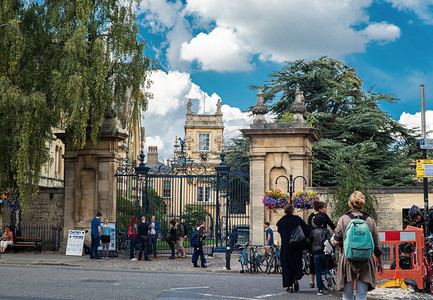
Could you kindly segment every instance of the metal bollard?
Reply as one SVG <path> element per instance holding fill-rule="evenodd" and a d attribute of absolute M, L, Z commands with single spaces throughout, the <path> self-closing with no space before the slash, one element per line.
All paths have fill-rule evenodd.
<path fill-rule="evenodd" d="M 231 255 L 231 251 L 230 246 L 227 246 L 226 253 L 226 270 L 231 270 L 230 265 Z"/>

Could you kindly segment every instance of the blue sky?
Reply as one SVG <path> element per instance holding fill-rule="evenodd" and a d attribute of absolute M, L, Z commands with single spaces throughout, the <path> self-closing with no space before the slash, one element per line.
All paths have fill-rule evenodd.
<path fill-rule="evenodd" d="M 325 55 L 342 61 L 355 69 L 364 81 L 364 88 L 375 86 L 374 91 L 390 94 L 401 100 L 396 104 L 385 104 L 380 107 L 397 120 L 410 127 L 419 126 L 420 97 L 419 84 L 426 84 L 426 102 L 428 123 L 433 123 L 433 8 L 433 0 L 206 0 L 143 0 L 137 11 L 140 34 L 148 44 L 148 55 L 159 60 L 162 70 L 152 75 L 153 84 L 150 90 L 154 96 L 144 117 L 144 125 L 146 129 L 146 146 L 157 145 L 162 158 L 169 158 L 176 135 L 183 137 L 183 127 L 188 97 L 193 101 L 193 111 L 200 113 L 214 113 L 217 99 L 222 98 L 226 140 L 239 134 L 239 129 L 249 126 L 252 117 L 242 112 L 256 103 L 256 91 L 248 89 L 250 85 L 265 84 L 269 74 L 282 68 L 285 62 L 300 59 L 311 60 Z"/>

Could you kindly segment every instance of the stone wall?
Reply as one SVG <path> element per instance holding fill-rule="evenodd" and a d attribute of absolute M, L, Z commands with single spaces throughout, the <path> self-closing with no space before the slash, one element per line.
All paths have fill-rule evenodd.
<path fill-rule="evenodd" d="M 423 209 L 424 205 L 424 200 L 423 187 L 384 187 L 380 188 L 374 188 L 370 191 L 377 199 L 376 209 L 377 217 L 378 217 L 377 222 L 379 229 L 384 230 L 401 230 L 403 225 L 403 209 L 410 209 L 411 205 L 416 205 Z M 308 190 L 316 192 L 322 200 L 330 204 L 328 208 L 328 214 L 331 215 L 333 211 L 332 202 L 332 194 L 335 190 L 335 188 L 309 188 Z M 430 187 L 429 194 L 432 194 L 433 188 Z M 433 203 L 431 199 L 428 203 Z"/>
<path fill-rule="evenodd" d="M 64 188 L 56 188 L 40 187 L 39 192 L 29 207 L 21 213 L 21 223 L 23 226 L 38 225 L 47 225 L 63 227 L 64 211 Z M 3 206 L 1 212 L 3 220 L 2 221 L 2 226 L 11 225 L 11 211 Z"/>

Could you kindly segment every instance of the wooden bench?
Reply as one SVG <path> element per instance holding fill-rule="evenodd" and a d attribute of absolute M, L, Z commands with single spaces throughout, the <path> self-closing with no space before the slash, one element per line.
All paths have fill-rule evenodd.
<path fill-rule="evenodd" d="M 41 253 L 42 247 L 42 238 L 40 237 L 14 237 L 13 245 L 9 245 L 11 246 L 11 253 L 13 253 L 13 249 L 16 247 L 34 247 L 35 253 L 36 254 L 37 252 Z"/>

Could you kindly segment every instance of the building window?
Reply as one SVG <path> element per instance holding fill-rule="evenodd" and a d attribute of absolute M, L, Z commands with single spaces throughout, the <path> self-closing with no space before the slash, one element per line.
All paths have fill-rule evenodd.
<path fill-rule="evenodd" d="M 209 187 L 197 187 L 197 201 L 200 202 L 204 202 L 202 201 L 208 202 L 210 199 L 211 192 L 211 188 Z"/>
<path fill-rule="evenodd" d="M 210 134 L 208 133 L 199 133 L 198 138 L 198 150 L 201 151 L 210 151 Z"/>
<path fill-rule="evenodd" d="M 171 196 L 171 181 L 167 180 L 166 179 L 163 183 L 163 197 L 166 198 L 170 198 Z"/>

